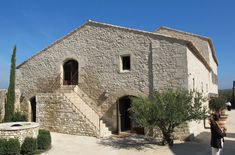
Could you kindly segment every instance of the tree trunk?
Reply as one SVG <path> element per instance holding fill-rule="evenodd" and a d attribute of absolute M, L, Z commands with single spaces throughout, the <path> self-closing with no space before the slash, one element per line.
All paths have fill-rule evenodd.
<path fill-rule="evenodd" d="M 168 132 L 163 132 L 163 145 L 165 145 L 165 140 L 169 146 L 173 146 L 173 137 L 172 133 Z"/>

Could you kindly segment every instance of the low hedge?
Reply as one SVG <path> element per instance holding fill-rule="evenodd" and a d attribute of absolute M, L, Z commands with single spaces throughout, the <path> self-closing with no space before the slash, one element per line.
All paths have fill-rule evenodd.
<path fill-rule="evenodd" d="M 7 140 L 5 139 L 0 139 L 0 155 L 4 155 L 5 153 L 5 147 Z"/>
<path fill-rule="evenodd" d="M 4 139 L 1 139 L 0 142 L 0 155 L 19 155 L 20 153 L 20 143 L 18 139 L 12 139 L 12 138 L 8 140 Z"/>
<path fill-rule="evenodd" d="M 35 139 L 31 137 L 26 137 L 21 147 L 21 149 L 20 153 L 26 155 L 24 154 L 29 155 L 33 155 L 37 150 L 37 139 Z"/>
<path fill-rule="evenodd" d="M 20 143 L 18 139 L 12 139 L 12 138 L 8 140 L 4 139 L 0 139 L 0 155 L 20 155 L 21 152 L 21 154 L 32 155 L 39 152 L 43 152 L 44 150 L 48 150 L 51 146 L 51 136 L 49 131 L 45 130 L 39 130 L 39 133 L 36 139 L 30 137 L 26 137 L 23 143 L 20 148 Z"/>
<path fill-rule="evenodd" d="M 40 150 L 46 150 L 50 148 L 51 146 L 51 136 L 49 131 L 42 129 L 41 130 L 40 128 L 39 133 L 37 137 L 37 142 L 39 151 Z"/>

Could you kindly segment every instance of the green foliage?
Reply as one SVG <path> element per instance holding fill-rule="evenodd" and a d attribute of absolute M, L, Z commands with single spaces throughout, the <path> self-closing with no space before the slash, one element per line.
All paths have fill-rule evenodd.
<path fill-rule="evenodd" d="M 10 80 L 8 89 L 7 94 L 7 101 L 5 105 L 5 115 L 4 120 L 5 122 L 9 122 L 12 121 L 14 115 L 14 111 L 15 95 L 15 80 L 16 64 L 16 45 L 13 50 L 13 53 L 11 59 L 11 65 L 10 76 Z"/>
<path fill-rule="evenodd" d="M 12 121 L 15 122 L 23 122 L 27 121 L 27 115 L 22 112 L 19 111 L 15 112 L 15 113 Z"/>
<path fill-rule="evenodd" d="M 4 155 L 19 155 L 20 153 L 20 143 L 18 139 L 9 139 L 9 140 L 5 142 L 4 149 Z"/>
<path fill-rule="evenodd" d="M 37 140 L 31 137 L 26 137 L 21 147 L 21 149 L 20 153 L 26 155 L 32 155 L 36 152 L 37 148 Z"/>
<path fill-rule="evenodd" d="M 232 94 L 232 92 L 233 94 L 232 89 L 227 89 L 229 90 L 219 90 L 219 96 L 225 98 L 226 102 L 232 102 L 232 96 L 233 98 Z"/>
<path fill-rule="evenodd" d="M 217 112 L 219 112 L 221 109 L 226 108 L 225 102 L 226 104 L 227 100 L 224 96 L 220 95 L 222 96 L 220 96 L 217 98 L 211 99 L 209 102 L 209 107 L 212 111 Z"/>
<path fill-rule="evenodd" d="M 166 141 L 169 145 L 173 145 L 173 133 L 175 128 L 187 121 L 198 120 L 203 120 L 206 116 L 206 111 L 204 107 L 202 107 L 202 103 L 204 99 L 200 93 L 194 92 L 195 93 L 182 90 L 168 90 L 161 92 L 156 92 L 149 98 L 145 97 L 133 98 L 133 102 L 130 110 L 132 114 L 133 119 L 142 127 L 146 127 L 150 129 L 158 127 L 161 131 L 163 135 L 163 143 Z"/>
<path fill-rule="evenodd" d="M 51 144 L 51 136 L 49 131 L 41 129 L 40 131 L 39 129 L 39 133 L 37 139 L 38 149 L 42 150 L 46 150 L 50 148 Z"/>
<path fill-rule="evenodd" d="M 0 139 L 0 155 L 5 155 L 5 146 L 7 142 L 7 140 L 5 139 Z"/>

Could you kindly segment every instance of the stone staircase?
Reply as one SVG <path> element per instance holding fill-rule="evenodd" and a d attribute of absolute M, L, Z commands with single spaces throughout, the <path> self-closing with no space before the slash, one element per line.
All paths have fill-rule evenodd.
<path fill-rule="evenodd" d="M 109 127 L 106 124 L 101 118 L 100 115 L 96 109 L 94 108 L 93 107 L 95 103 L 92 99 L 77 86 L 67 85 L 69 86 L 63 86 L 59 89 L 56 91 L 63 94 L 73 105 L 78 110 L 83 114 L 86 118 L 95 128 L 97 132 L 97 135 L 99 135 L 99 137 L 104 137 L 109 136 L 112 134 Z"/>

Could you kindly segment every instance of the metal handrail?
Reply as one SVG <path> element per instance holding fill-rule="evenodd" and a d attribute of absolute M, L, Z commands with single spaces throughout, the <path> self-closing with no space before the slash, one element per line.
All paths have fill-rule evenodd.
<path fill-rule="evenodd" d="M 74 80 L 77 80 L 75 78 L 78 73 L 78 71 L 76 71 L 72 76 L 72 78 L 70 79 L 73 84 Z M 63 81 L 64 84 L 64 79 L 62 79 Z"/>

